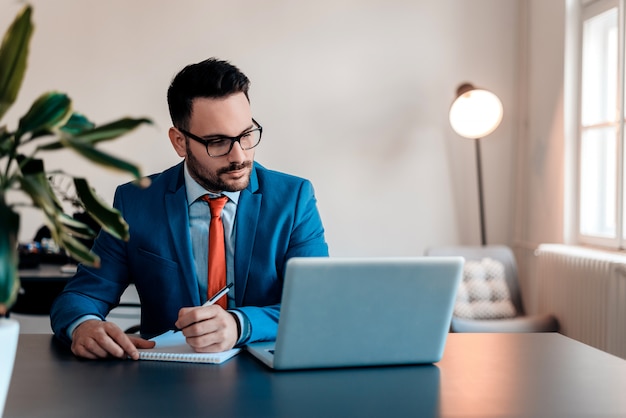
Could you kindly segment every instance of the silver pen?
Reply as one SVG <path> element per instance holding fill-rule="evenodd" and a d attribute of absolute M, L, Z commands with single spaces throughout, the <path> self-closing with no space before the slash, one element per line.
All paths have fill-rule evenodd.
<path fill-rule="evenodd" d="M 202 307 L 204 307 L 212 305 L 216 302 L 223 296 L 228 293 L 233 285 L 231 282 L 230 284 L 228 284 L 203 304 Z"/>
<path fill-rule="evenodd" d="M 229 292 L 233 285 L 231 282 L 230 284 L 228 284 L 203 304 L 202 307 L 205 307 L 213 305 L 216 302 L 223 296 L 227 294 Z M 175 329 L 175 332 L 179 332 L 183 329 Z"/>

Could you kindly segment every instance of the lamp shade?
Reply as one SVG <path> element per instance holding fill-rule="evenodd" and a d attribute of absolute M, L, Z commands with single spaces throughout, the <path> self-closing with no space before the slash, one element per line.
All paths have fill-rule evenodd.
<path fill-rule="evenodd" d="M 462 84 L 457 91 L 457 97 L 451 106 L 449 116 L 450 123 L 455 132 L 463 137 L 473 139 L 485 137 L 494 131 L 499 125 L 503 116 L 503 107 L 501 102 L 497 96 L 488 90 L 474 88 L 471 84 Z"/>

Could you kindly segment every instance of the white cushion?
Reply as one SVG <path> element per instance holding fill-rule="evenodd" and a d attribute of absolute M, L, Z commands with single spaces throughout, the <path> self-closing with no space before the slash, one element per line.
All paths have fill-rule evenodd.
<path fill-rule="evenodd" d="M 463 275 L 463 279 L 457 292 L 457 297 L 454 312 L 454 316 L 462 318 L 475 319 L 499 319 L 516 317 L 517 313 L 510 297 L 510 293 L 506 282 L 504 265 L 498 261 L 490 258 L 484 258 L 480 261 L 469 260 L 465 262 Z"/>

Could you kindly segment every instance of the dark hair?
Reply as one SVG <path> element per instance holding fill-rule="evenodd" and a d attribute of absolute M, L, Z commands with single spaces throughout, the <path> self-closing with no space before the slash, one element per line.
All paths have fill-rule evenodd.
<path fill-rule="evenodd" d="M 188 65 L 174 77 L 168 89 L 167 96 L 169 110 L 173 125 L 180 128 L 188 129 L 188 124 L 192 109 L 193 100 L 198 97 L 209 98 L 222 98 L 237 93 L 243 92 L 248 99 L 249 80 L 239 69 L 228 62 L 214 58 L 210 58 L 201 62 Z"/>

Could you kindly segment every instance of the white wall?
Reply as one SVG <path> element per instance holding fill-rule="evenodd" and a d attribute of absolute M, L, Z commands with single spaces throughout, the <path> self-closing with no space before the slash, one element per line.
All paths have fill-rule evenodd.
<path fill-rule="evenodd" d="M 538 313 L 538 293 L 535 250 L 541 243 L 564 243 L 565 218 L 564 214 L 565 196 L 565 161 L 566 145 L 564 123 L 565 103 L 570 107 L 574 105 L 571 99 L 566 103 L 564 88 L 566 13 L 566 1 L 529 0 L 520 3 L 520 34 L 521 42 L 519 66 L 520 67 L 518 136 L 517 151 L 517 168 L 515 194 L 515 241 L 513 245 L 518 263 L 526 312 Z M 566 0 L 571 3 L 579 0 Z"/>
<path fill-rule="evenodd" d="M 564 159 L 565 147 L 563 113 L 565 42 L 565 1 L 554 1 L 533 0 L 524 2 L 527 15 L 525 27 L 527 41 L 524 62 L 524 80 L 522 84 L 520 114 L 519 151 L 518 156 L 519 168 L 518 199 L 516 207 L 518 210 L 516 239 L 528 246 L 533 247 L 543 242 L 562 242 L 564 234 L 563 216 L 564 194 Z"/>
<path fill-rule="evenodd" d="M 447 112 L 457 86 L 465 80 L 492 90 L 501 97 L 506 111 L 501 127 L 482 142 L 488 243 L 510 243 L 513 239 L 513 205 L 517 123 L 516 119 L 518 0 L 317 0 L 313 2 L 184 0 L 173 1 L 137 0 L 32 0 L 36 30 L 32 43 L 29 69 L 18 102 L 4 121 L 13 126 L 35 98 L 46 89 L 66 90 L 74 99 L 75 107 L 99 124 L 124 115 L 151 117 L 156 123 L 104 147 L 141 164 L 145 173 L 157 172 L 179 161 L 166 138 L 169 121 L 165 97 L 170 78 L 185 65 L 212 56 L 230 60 L 252 79 L 251 97 L 254 117 L 264 126 L 264 137 L 256 159 L 266 166 L 310 178 L 314 183 L 332 255 L 416 255 L 432 244 L 479 244 L 477 197 L 473 142 L 457 137 L 448 125 Z M 72 154 L 58 153 L 46 157 L 48 169 L 61 168 L 73 174 L 86 175 L 103 199 L 111 201 L 115 185 L 131 178 L 88 166 Z M 29 241 L 42 221 L 36 211 L 24 209 L 20 241 Z M 0 29 L 5 30 L 20 6 L 15 0 L 0 0 Z M 385 228 L 377 238 L 372 233 L 378 228 Z"/>

